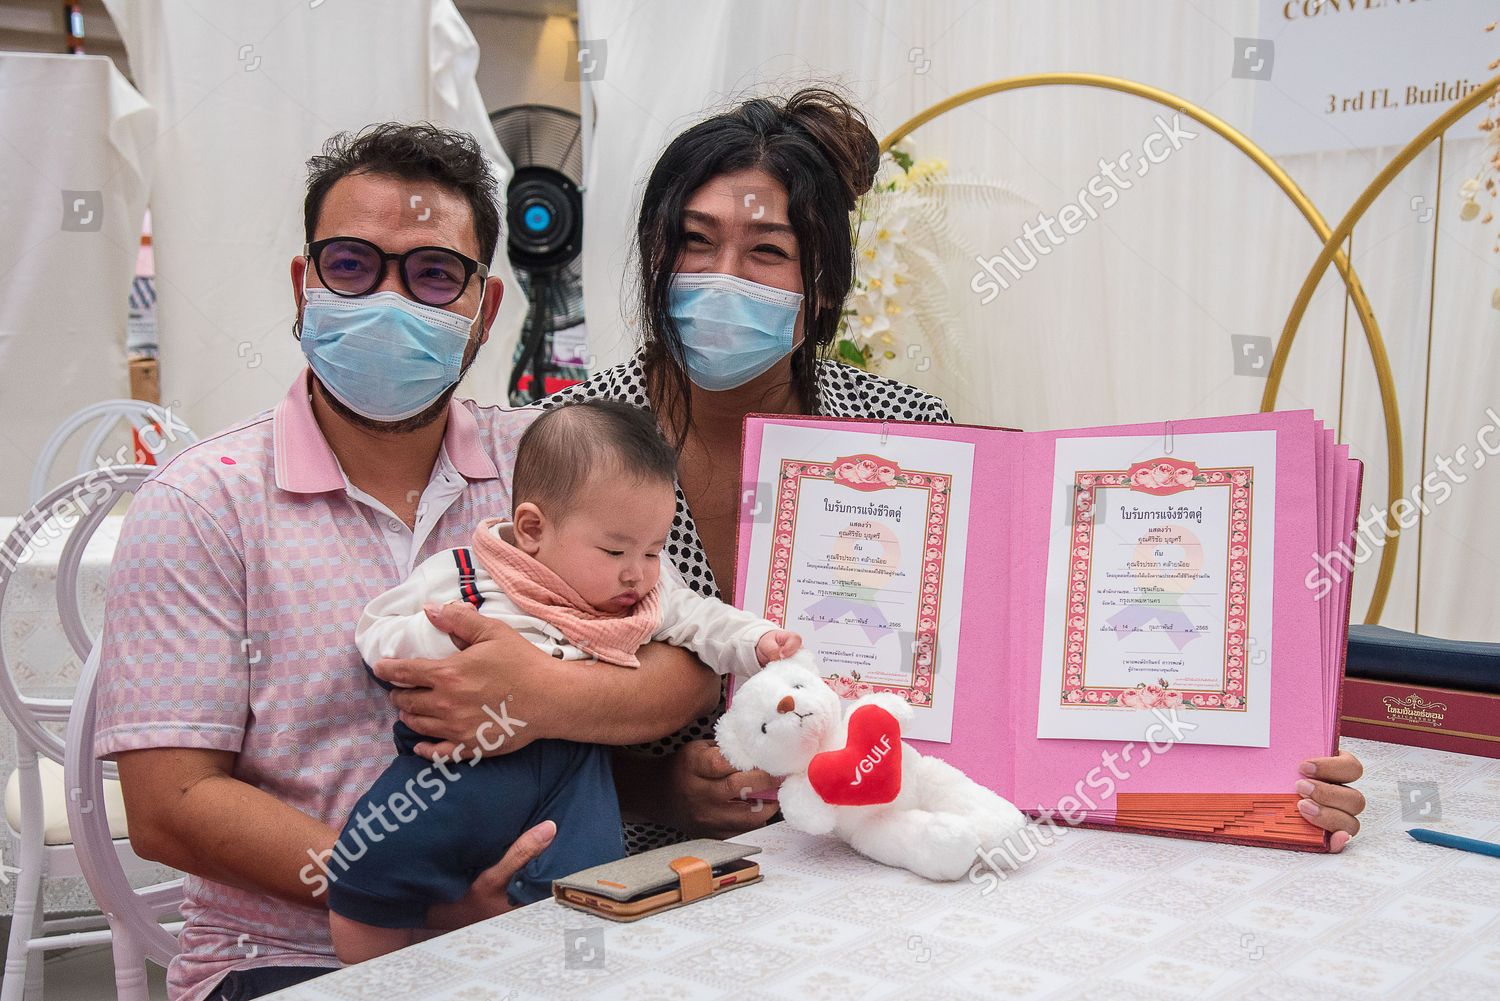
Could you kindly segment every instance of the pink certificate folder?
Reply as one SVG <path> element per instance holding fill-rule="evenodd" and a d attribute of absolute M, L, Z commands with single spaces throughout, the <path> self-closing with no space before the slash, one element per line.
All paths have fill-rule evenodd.
<path fill-rule="evenodd" d="M 921 752 L 946 760 L 1034 815 L 1054 816 L 1062 823 L 1311 851 L 1327 851 L 1328 835 L 1299 815 L 1294 788 L 1301 760 L 1338 753 L 1340 686 L 1348 629 L 1351 574 L 1333 553 L 1354 535 L 1363 467 L 1308 410 L 1032 433 L 977 426 L 753 414 L 745 419 L 742 485 L 747 500 L 756 488 L 766 425 L 800 425 L 971 443 L 973 447 L 972 485 L 950 742 L 911 740 Z M 1160 435 L 1169 455 L 1173 436 L 1234 431 L 1274 431 L 1275 473 L 1269 744 L 1263 747 L 1176 743 L 1161 754 L 1139 745 L 1122 761 L 1126 741 L 1037 737 L 1056 442 L 1062 438 Z M 743 608 L 756 504 L 741 506 L 735 602 Z"/>

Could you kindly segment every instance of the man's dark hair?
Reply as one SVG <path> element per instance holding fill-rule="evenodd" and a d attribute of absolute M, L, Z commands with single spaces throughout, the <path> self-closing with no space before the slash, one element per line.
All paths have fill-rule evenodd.
<path fill-rule="evenodd" d="M 383 174 L 410 180 L 430 181 L 461 193 L 470 204 L 482 264 L 490 265 L 500 233 L 500 200 L 497 180 L 477 141 L 468 133 L 440 128 L 432 124 L 387 122 L 369 126 L 357 133 L 340 132 L 327 139 L 320 154 L 307 160 L 308 182 L 304 208 L 306 242 L 312 243 L 324 197 L 337 181 L 349 175 L 363 173 Z"/>
<path fill-rule="evenodd" d="M 552 508 L 555 516 L 570 510 L 593 475 L 608 472 L 642 481 L 676 484 L 676 452 L 665 440 L 652 414 L 638 407 L 614 400 L 584 400 L 565 403 L 545 412 L 528 427 L 520 441 L 514 467 L 512 489 L 513 507 L 527 501 Z"/>

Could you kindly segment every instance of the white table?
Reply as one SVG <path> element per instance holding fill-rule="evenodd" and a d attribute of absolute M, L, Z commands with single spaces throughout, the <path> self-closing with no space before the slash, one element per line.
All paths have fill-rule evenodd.
<path fill-rule="evenodd" d="M 992 891 L 968 881 L 941 885 L 869 862 L 831 839 L 802 835 L 781 824 L 739 839 L 760 845 L 764 882 L 631 924 L 614 924 L 546 901 L 278 993 L 285 1001 L 347 1001 L 375 997 L 430 998 L 452 1001 L 528 1001 L 532 999 L 899 999 L 903 1001 L 963 1001 L 967 999 L 1330 999 L 1447 999 L 1500 997 L 1500 860 L 1415 843 L 1403 831 L 1411 825 L 1494 839 L 1500 835 L 1500 761 L 1352 739 L 1344 743 L 1367 765 L 1365 830 L 1340 857 L 1073 829 Z M 1437 782 L 1441 820 L 1403 821 L 1397 781 Z"/>
<path fill-rule="evenodd" d="M 81 666 L 62 632 L 57 614 L 56 589 L 59 559 L 67 538 L 50 539 L 43 537 L 16 570 L 7 596 L 3 622 L 6 652 L 19 685 L 27 695 L 71 696 Z M 80 609 L 89 628 L 96 630 L 102 626 L 105 585 L 124 516 L 108 515 L 85 546 L 79 577 Z M 14 517 L 0 517 L 0 540 L 7 539 L 18 519 Z M 5 727 L 4 754 L 14 754 L 8 722 L 0 716 L 0 726 Z"/>

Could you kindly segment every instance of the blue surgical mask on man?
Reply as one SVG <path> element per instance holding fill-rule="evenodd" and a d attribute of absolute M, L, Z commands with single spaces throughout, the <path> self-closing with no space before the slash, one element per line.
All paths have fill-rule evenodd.
<path fill-rule="evenodd" d="M 738 388 L 764 373 L 792 351 L 794 329 L 804 295 L 729 275 L 709 273 L 675 273 L 669 291 L 669 310 L 680 337 L 683 363 L 692 382 L 705 390 L 718 391 Z"/>
<path fill-rule="evenodd" d="M 394 422 L 420 414 L 460 379 L 473 320 L 444 309 L 421 304 L 390 290 L 360 297 L 344 297 L 322 288 L 306 288 L 300 338 L 301 348 L 316 376 L 330 394 L 354 412 L 375 421 Z"/>

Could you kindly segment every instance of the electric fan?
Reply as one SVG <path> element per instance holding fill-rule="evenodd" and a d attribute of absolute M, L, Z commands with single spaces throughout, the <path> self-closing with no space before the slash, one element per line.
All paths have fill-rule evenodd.
<path fill-rule="evenodd" d="M 581 174 L 582 170 L 582 121 L 577 113 L 546 105 L 526 104 L 504 108 L 489 115 L 495 134 L 515 169 L 507 190 L 508 257 L 529 307 L 515 355 L 508 387 L 512 404 L 525 406 L 586 376 L 581 336 L 583 331 Z"/>

